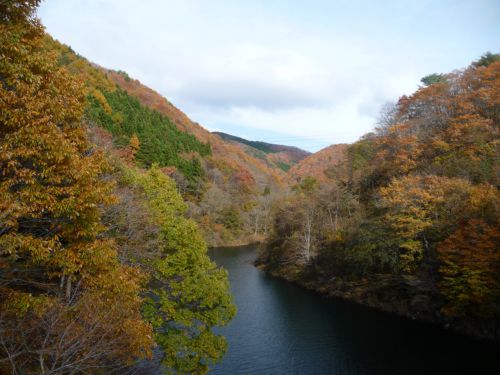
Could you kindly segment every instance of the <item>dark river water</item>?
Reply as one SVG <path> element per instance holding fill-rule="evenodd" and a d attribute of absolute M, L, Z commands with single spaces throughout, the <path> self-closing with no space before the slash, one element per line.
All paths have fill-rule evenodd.
<path fill-rule="evenodd" d="M 252 265 L 257 251 L 253 247 L 212 249 L 209 254 L 215 262 L 228 270 L 233 295 L 239 311 L 230 325 L 217 330 L 228 339 L 229 348 L 224 360 L 211 370 L 210 374 L 329 374 L 349 375 L 368 374 L 491 374 L 500 375 L 500 345 L 479 342 L 453 334 L 437 327 L 397 317 L 344 301 L 327 299 L 279 279 L 271 277 Z"/>

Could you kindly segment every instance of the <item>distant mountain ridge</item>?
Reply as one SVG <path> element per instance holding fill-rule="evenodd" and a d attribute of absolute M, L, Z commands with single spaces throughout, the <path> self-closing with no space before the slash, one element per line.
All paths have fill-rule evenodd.
<path fill-rule="evenodd" d="M 237 142 L 249 145 L 266 153 L 274 153 L 286 151 L 287 152 L 292 152 L 296 153 L 298 159 L 303 159 L 312 154 L 309 152 L 294 146 L 290 146 L 278 144 L 269 143 L 261 141 L 253 141 L 249 140 L 226 133 L 222 132 L 211 132 L 220 136 L 224 139 Z"/>
<path fill-rule="evenodd" d="M 222 132 L 212 132 L 212 134 L 219 136 L 225 141 L 233 142 L 240 145 L 244 150 L 248 154 L 266 161 L 269 166 L 276 166 L 286 172 L 292 167 L 311 155 L 311 153 L 297 147 L 278 144 L 274 144 L 260 141 L 253 141 Z"/>

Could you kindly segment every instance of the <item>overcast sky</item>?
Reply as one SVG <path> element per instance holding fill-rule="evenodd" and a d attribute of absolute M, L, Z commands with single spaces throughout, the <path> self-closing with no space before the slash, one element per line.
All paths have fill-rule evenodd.
<path fill-rule="evenodd" d="M 294 145 L 314 151 L 333 143 L 352 142 L 373 128 L 382 105 L 416 89 L 422 76 L 435 72 L 445 72 L 464 67 L 487 51 L 500 52 L 500 0 L 418 0 L 412 1 L 332 0 L 45 0 L 38 12 L 49 33 L 90 60 L 108 68 L 127 71 L 130 75 L 162 94 L 192 118 L 210 130 L 219 130 L 251 139 Z"/>

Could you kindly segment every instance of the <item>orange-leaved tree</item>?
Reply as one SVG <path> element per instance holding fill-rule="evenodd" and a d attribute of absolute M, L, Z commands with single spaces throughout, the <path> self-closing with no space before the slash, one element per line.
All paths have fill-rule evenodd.
<path fill-rule="evenodd" d="M 500 236 L 498 217 L 498 210 L 500 206 L 500 196 L 496 187 L 488 184 L 481 184 L 470 189 L 469 198 L 463 202 L 462 215 L 455 215 L 460 217 L 460 221 L 453 232 L 443 241 L 438 244 L 437 249 L 441 264 L 439 270 L 442 277 L 439 288 L 446 300 L 443 310 L 447 315 L 461 315 L 470 314 L 486 316 L 499 315 L 500 311 L 500 252 L 499 248 Z"/>

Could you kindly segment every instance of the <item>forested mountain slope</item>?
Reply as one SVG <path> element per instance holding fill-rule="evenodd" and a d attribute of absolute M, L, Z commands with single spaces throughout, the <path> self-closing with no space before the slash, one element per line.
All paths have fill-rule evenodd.
<path fill-rule="evenodd" d="M 325 182 L 335 177 L 332 173 L 334 168 L 345 162 L 346 156 L 347 144 L 335 144 L 327 147 L 313 154 L 302 160 L 291 168 L 288 172 L 286 177 L 288 182 L 294 183 L 307 176 L 312 177 L 321 182 Z"/>
<path fill-rule="evenodd" d="M 87 116 L 97 126 L 112 134 L 114 147 L 118 150 L 124 160 L 141 167 L 148 167 L 155 163 L 175 180 L 179 189 L 189 205 L 189 215 L 196 220 L 210 245 L 242 244 L 265 238 L 270 200 L 285 189 L 282 180 L 284 173 L 276 164 L 267 162 L 246 152 L 240 147 L 213 134 L 194 122 L 159 94 L 130 77 L 124 72 L 111 71 L 94 65 L 65 46 L 47 36 L 45 42 L 47 50 L 58 52 L 59 63 L 86 83 L 88 96 Z"/>
<path fill-rule="evenodd" d="M 331 295 L 339 296 L 407 316 L 434 321 L 480 337 L 500 338 L 500 195 L 499 191 L 500 103 L 500 55 L 486 54 L 467 68 L 447 74 L 427 76 L 422 80 L 423 86 L 410 96 L 404 96 L 384 114 L 378 128 L 352 145 L 344 146 L 345 154 L 325 168 L 328 163 L 320 163 L 330 178 L 301 178 L 294 188 L 294 193 L 280 203 L 275 213 L 270 245 L 262 255 L 261 262 L 271 272 Z M 313 155 L 298 165 L 296 169 L 318 156 Z"/>
<path fill-rule="evenodd" d="M 157 164 L 172 164 L 187 174 L 185 179 L 197 180 L 195 159 L 183 158 L 180 152 L 197 154 L 200 158 L 211 154 L 210 146 L 179 130 L 165 118 L 141 105 L 83 59 L 61 54 L 58 46 L 47 36 L 35 15 L 38 0 L 18 1 L 0 1 L 0 185 L 0 373 L 33 374 L 137 373 L 137 364 L 149 360 L 154 354 L 167 373 L 205 373 L 225 352 L 226 340 L 212 331 L 212 327 L 225 325 L 235 313 L 226 272 L 209 260 L 206 245 L 196 224 L 185 215 L 187 208 L 173 181 Z M 149 143 L 156 133 L 167 137 L 162 144 Z M 156 126 L 144 132 L 144 124 Z M 160 156 L 150 152 L 161 150 Z"/>
<path fill-rule="evenodd" d="M 269 143 L 258 141 L 252 141 L 221 132 L 212 132 L 223 139 L 240 145 L 246 152 L 246 153 L 263 160 L 270 166 L 275 168 L 279 168 L 286 172 L 293 166 L 311 154 L 311 153 L 296 147 Z"/>

